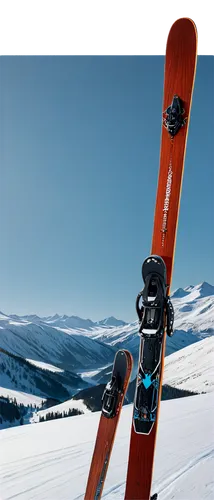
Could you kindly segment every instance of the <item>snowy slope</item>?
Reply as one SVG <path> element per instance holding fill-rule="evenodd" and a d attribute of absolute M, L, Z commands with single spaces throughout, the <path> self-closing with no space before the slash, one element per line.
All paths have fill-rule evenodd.
<path fill-rule="evenodd" d="M 83 500 L 84 494 L 100 413 L 96 413 L 15 428 L 1 431 L 0 478 L 2 500 L 8 500 L 12 498 L 19 500 L 60 500 Z M 153 486 L 152 490 L 159 493 L 159 500 L 212 500 L 214 495 L 213 458 L 214 432 L 213 421 L 214 393 L 164 402 L 161 405 L 159 430 L 158 434 Z M 107 500 L 122 500 L 124 496 L 130 430 L 132 411 L 132 405 L 123 408 L 104 490 L 103 497 Z"/>
<path fill-rule="evenodd" d="M 14 400 L 14 398 L 15 398 L 18 404 L 22 404 L 25 406 L 32 405 L 41 406 L 42 402 L 45 399 L 40 397 L 32 394 L 21 391 L 10 389 L 0 386 L 0 397 L 2 396 L 6 398 L 8 397 L 10 400 Z"/>
<path fill-rule="evenodd" d="M 214 333 L 214 286 L 204 282 L 198 285 L 186 287 L 183 290 L 179 289 L 172 294 L 172 299 L 175 312 L 175 316 L 176 320 L 175 325 L 176 329 L 181 329 L 185 331 L 191 331 L 201 339 Z"/>
<path fill-rule="evenodd" d="M 184 389 L 199 393 L 214 391 L 214 337 L 210 337 L 198 342 L 172 354 L 165 359 L 164 378 L 163 383 L 179 389 Z"/>
<path fill-rule="evenodd" d="M 75 393 L 78 389 L 82 389 L 87 386 L 87 383 L 80 377 L 74 373 L 65 371 L 56 371 L 44 369 L 28 362 L 23 358 L 4 352 L 0 348 L 0 380 L 1 386 L 5 391 L 0 392 L 0 396 L 7 394 L 7 390 L 9 389 L 35 395 L 44 398 L 53 398 L 62 401 Z"/>
<path fill-rule="evenodd" d="M 64 370 L 57 367 L 51 364 L 40 361 L 36 361 L 31 359 L 26 359 L 27 361 L 35 366 L 36 366 L 45 370 L 48 370 L 54 372 L 63 373 Z"/>
<path fill-rule="evenodd" d="M 166 357 L 163 383 L 168 386 L 183 390 L 190 391 L 197 394 L 210 392 L 214 391 L 214 337 L 210 337 L 202 340 L 196 343 Z M 70 409 L 77 408 L 86 413 L 89 411 L 85 403 L 89 402 L 92 394 L 90 388 L 86 389 L 80 392 L 81 400 L 71 399 L 48 409 L 39 411 L 36 418 L 31 419 L 31 422 L 39 422 L 39 415 L 43 416 L 47 413 L 52 412 L 57 412 L 62 413 Z M 100 390 L 99 384 L 106 384 L 111 378 L 112 367 L 110 366 L 101 371 L 90 372 L 84 374 L 84 378 L 89 381 L 93 376 L 92 385 L 97 385 L 93 392 L 94 397 L 101 401 Z M 129 388 L 128 397 L 131 403 L 135 388 L 135 379 Z M 136 368 L 133 372 L 132 379 L 136 377 Z M 6 390 L 1 394 L 7 395 Z"/>
<path fill-rule="evenodd" d="M 40 410 L 34 414 L 30 421 L 32 422 L 30 423 L 38 423 L 39 421 L 39 417 L 45 417 L 46 415 L 47 414 L 51 412 L 56 413 L 61 413 L 66 412 L 66 414 L 69 410 L 76 409 L 80 411 L 85 414 L 86 413 L 90 413 L 90 411 L 84 403 L 83 400 L 75 400 L 71 399 L 57 405 L 51 407 L 45 410 Z"/>
<path fill-rule="evenodd" d="M 71 370 L 85 368 L 92 368 L 106 364 L 106 361 L 112 362 L 116 350 L 112 347 L 104 344 L 82 334 L 82 331 L 77 331 L 69 329 L 64 330 L 60 328 L 51 326 L 47 323 L 40 321 L 32 322 L 22 319 L 14 321 L 14 318 L 0 316 L 0 347 L 16 355 L 36 361 L 40 361 L 51 364 L 60 368 Z"/>

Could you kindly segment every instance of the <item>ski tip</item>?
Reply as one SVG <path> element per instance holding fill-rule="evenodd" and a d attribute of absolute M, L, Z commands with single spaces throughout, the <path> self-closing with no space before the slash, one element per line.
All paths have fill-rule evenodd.
<path fill-rule="evenodd" d="M 194 30 L 197 38 L 197 27 L 195 23 L 192 19 L 187 17 L 183 17 L 176 20 L 172 25 L 170 31 L 181 26 L 183 30 L 191 30 L 193 27 L 193 32 Z"/>
<path fill-rule="evenodd" d="M 175 17 L 172 22 L 168 24 L 168 28 L 165 35 L 164 39 L 164 43 L 162 49 L 163 54 L 165 54 L 166 53 L 167 41 L 169 33 L 172 27 L 175 23 L 181 19 L 189 19 L 192 23 L 194 25 L 196 34 L 198 41 L 197 53 L 200 54 L 200 27 L 198 23 L 194 17 L 189 14 L 182 14 L 180 15 Z"/>

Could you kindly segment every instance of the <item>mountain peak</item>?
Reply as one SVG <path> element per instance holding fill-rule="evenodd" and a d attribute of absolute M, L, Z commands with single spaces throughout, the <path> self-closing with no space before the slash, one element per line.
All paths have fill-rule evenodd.
<path fill-rule="evenodd" d="M 102 320 L 96 322 L 97 325 L 100 326 L 108 326 L 112 327 L 123 326 L 127 324 L 127 323 L 122 320 L 119 320 L 113 316 L 112 316 L 105 318 Z"/>
<path fill-rule="evenodd" d="M 52 315 L 51 318 L 52 320 L 56 320 L 60 318 L 59 314 L 56 313 L 53 317 Z"/>
<path fill-rule="evenodd" d="M 200 290 L 200 296 L 204 297 L 207 296 L 214 295 L 214 286 L 205 281 L 195 287 L 196 290 L 197 288 L 199 292 Z"/>
<path fill-rule="evenodd" d="M 205 281 L 197 285 L 190 285 L 184 288 L 179 288 L 174 291 L 171 295 L 171 298 L 176 299 L 180 298 L 180 299 L 188 296 L 192 298 L 192 300 L 196 299 L 197 298 L 201 298 L 214 295 L 214 286 Z"/>
<path fill-rule="evenodd" d="M 187 294 L 188 296 L 188 292 L 187 290 L 182 288 L 180 288 L 176 289 L 171 295 L 171 298 L 182 298 L 186 296 Z"/>

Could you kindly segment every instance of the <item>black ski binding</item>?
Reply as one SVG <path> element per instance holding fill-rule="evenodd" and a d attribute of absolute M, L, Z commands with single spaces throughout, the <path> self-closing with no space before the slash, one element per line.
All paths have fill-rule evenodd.
<path fill-rule="evenodd" d="M 172 336 L 173 334 L 174 311 L 173 306 L 167 293 L 165 264 L 159 256 L 149 256 L 144 262 L 142 270 L 143 276 L 145 283 L 144 289 L 138 294 L 136 301 L 136 308 L 140 324 L 139 332 L 142 337 L 152 337 L 150 336 L 162 337 L 163 333 L 164 313 L 166 313 L 166 327 L 168 336 Z M 142 298 L 142 304 L 140 307 L 140 301 Z"/>
<path fill-rule="evenodd" d="M 163 339 L 165 327 L 169 336 L 173 335 L 173 328 L 174 312 L 173 307 L 167 292 L 168 287 L 166 283 L 166 265 L 161 256 L 151 255 L 143 262 L 142 271 L 143 280 L 145 285 L 143 290 L 138 295 L 136 301 L 136 308 L 139 320 L 139 332 L 141 339 L 139 365 L 139 369 L 137 377 L 137 385 L 134 404 L 134 410 L 133 419 L 135 431 L 142 434 L 149 434 L 156 420 L 159 391 L 159 384 Z"/>
<path fill-rule="evenodd" d="M 180 128 L 184 126 L 187 120 L 187 117 L 183 119 L 184 110 L 182 107 L 182 102 L 178 95 L 174 95 L 171 105 L 164 111 L 163 116 L 163 124 L 164 126 L 167 130 L 172 138 L 176 135 Z"/>
<path fill-rule="evenodd" d="M 102 409 L 102 413 L 105 417 L 109 418 L 113 418 L 116 414 L 118 399 L 121 392 L 121 390 L 118 378 L 119 377 L 113 376 L 111 380 L 107 384 L 104 391 L 102 398 L 102 402 L 103 404 Z"/>

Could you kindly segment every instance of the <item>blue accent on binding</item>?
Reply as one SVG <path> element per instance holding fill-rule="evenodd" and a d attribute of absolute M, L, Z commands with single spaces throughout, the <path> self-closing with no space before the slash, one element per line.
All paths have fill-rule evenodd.
<path fill-rule="evenodd" d="M 147 389 L 152 386 L 153 386 L 154 389 L 153 394 L 153 399 L 152 406 L 154 406 L 154 401 L 155 393 L 154 391 L 156 390 L 158 394 L 159 388 L 159 378 L 157 377 L 156 376 L 154 380 L 151 380 L 152 375 L 146 374 L 144 374 L 144 378 L 139 372 L 138 377 L 138 382 L 139 386 L 142 382 L 146 390 Z M 155 422 L 156 420 L 156 408 L 153 412 L 151 411 L 146 418 L 142 415 L 142 411 L 141 411 L 136 408 L 134 408 L 133 419 L 138 420 L 144 422 Z"/>
<path fill-rule="evenodd" d="M 147 389 L 152 385 L 153 381 L 151 379 L 151 375 L 146 374 L 144 379 L 142 379 L 142 382 L 145 388 Z"/>

